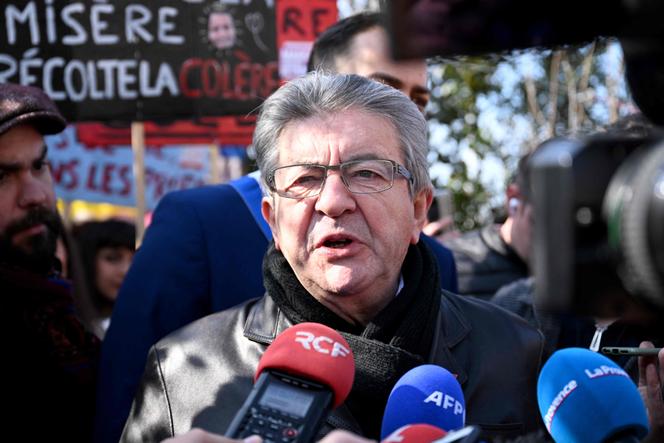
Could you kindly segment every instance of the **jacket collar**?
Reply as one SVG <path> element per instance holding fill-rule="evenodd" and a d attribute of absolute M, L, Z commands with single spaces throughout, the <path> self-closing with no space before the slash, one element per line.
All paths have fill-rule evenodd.
<path fill-rule="evenodd" d="M 267 345 L 271 344 L 277 336 L 289 327 L 293 325 L 281 311 L 271 297 L 267 294 L 259 299 L 251 309 L 244 326 L 244 336 L 253 341 Z"/>
<path fill-rule="evenodd" d="M 457 377 L 457 381 L 462 385 L 466 382 L 468 377 L 466 371 L 459 361 L 452 355 L 452 350 L 460 344 L 467 337 L 471 330 L 470 324 L 454 301 L 453 296 L 448 296 L 448 292 L 443 290 L 442 299 L 430 355 L 429 356 L 429 362 L 445 368 Z"/>
<path fill-rule="evenodd" d="M 527 268 L 527 265 L 511 246 L 506 243 L 503 239 L 500 232 L 500 225 L 493 224 L 488 226 L 487 226 L 480 231 L 480 236 L 482 240 L 488 248 L 507 258 L 522 267 Z"/>
<path fill-rule="evenodd" d="M 281 311 L 269 295 L 266 295 L 257 301 L 250 311 L 244 327 L 244 336 L 253 341 L 268 345 L 272 343 L 276 337 L 292 324 Z M 326 421 L 333 428 L 344 429 L 362 436 L 362 431 L 359 425 L 350 412 L 346 405 L 343 404 L 331 412 Z"/>
<path fill-rule="evenodd" d="M 469 379 L 464 368 L 457 360 L 452 353 L 452 349 L 459 345 L 470 334 L 471 326 L 452 298 L 443 291 L 441 305 L 428 362 L 444 367 L 457 377 L 458 382 L 462 385 Z M 281 311 L 269 295 L 264 295 L 252 308 L 247 318 L 244 328 L 244 336 L 253 341 L 268 345 L 272 343 L 277 336 L 292 324 Z M 361 429 L 345 404 L 330 413 L 327 422 L 331 427 L 344 429 L 361 435 Z"/>
<path fill-rule="evenodd" d="M 468 335 L 471 330 L 470 324 L 454 301 L 453 297 L 446 296 L 444 292 L 435 330 L 433 342 L 428 362 L 444 367 L 457 376 L 459 383 L 463 385 L 467 379 L 467 373 L 462 365 L 457 360 L 452 353 L 452 349 L 459 345 Z M 281 311 L 268 294 L 259 300 L 250 311 L 244 327 L 244 336 L 253 341 L 268 345 L 282 332 L 293 325 Z"/>

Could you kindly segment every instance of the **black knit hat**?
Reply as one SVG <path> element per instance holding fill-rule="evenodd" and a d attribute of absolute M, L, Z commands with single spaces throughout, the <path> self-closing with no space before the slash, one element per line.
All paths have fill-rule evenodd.
<path fill-rule="evenodd" d="M 43 135 L 56 134 L 65 129 L 67 123 L 52 100 L 41 90 L 34 87 L 6 83 L 0 85 L 0 136 L 18 124 L 28 124 L 32 126 Z"/>

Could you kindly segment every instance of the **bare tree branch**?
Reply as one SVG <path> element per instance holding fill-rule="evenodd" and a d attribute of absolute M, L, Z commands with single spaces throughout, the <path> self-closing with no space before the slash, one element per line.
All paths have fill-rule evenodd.
<path fill-rule="evenodd" d="M 619 99 L 619 85 L 620 79 L 624 78 L 624 72 L 625 66 L 623 57 L 620 61 L 619 69 L 615 72 L 611 73 L 607 73 L 606 81 L 608 93 L 608 100 L 609 124 L 614 123 L 618 118 L 618 110 L 620 102 Z"/>
<path fill-rule="evenodd" d="M 529 111 L 535 120 L 538 127 L 544 127 L 546 124 L 546 120 L 538 105 L 537 100 L 537 92 L 535 82 L 531 76 L 524 76 L 524 86 L 526 94 Z"/>
<path fill-rule="evenodd" d="M 588 88 L 589 80 L 592 68 L 592 63 L 596 47 L 596 43 L 594 41 L 589 48 L 588 54 L 584 58 L 582 65 L 582 70 L 578 88 L 578 97 L 577 118 L 578 126 L 581 127 L 585 116 L 585 110 L 586 104 L 589 99 Z"/>
<path fill-rule="evenodd" d="M 567 56 L 564 56 L 561 62 L 562 67 L 565 74 L 565 82 L 567 87 L 568 105 L 568 127 L 571 134 L 575 134 L 578 130 L 577 119 L 577 93 L 575 73 L 570 64 Z"/>
<path fill-rule="evenodd" d="M 558 87 L 558 76 L 560 68 L 560 64 L 563 52 L 564 51 L 558 50 L 553 53 L 549 73 L 549 99 L 548 124 L 547 139 L 555 135 L 555 126 L 557 118 Z"/>

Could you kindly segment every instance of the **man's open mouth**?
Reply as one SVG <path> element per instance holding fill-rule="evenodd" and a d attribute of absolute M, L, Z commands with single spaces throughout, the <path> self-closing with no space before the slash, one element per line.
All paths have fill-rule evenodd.
<path fill-rule="evenodd" d="M 43 232 L 45 229 L 46 231 L 46 225 L 42 223 L 38 223 L 31 226 L 26 227 L 23 229 L 17 232 L 16 234 L 23 235 L 31 235 Z"/>
<path fill-rule="evenodd" d="M 352 241 L 351 239 L 335 239 L 333 240 L 327 240 L 322 244 L 326 247 L 331 248 L 341 248 L 346 246 L 353 242 Z"/>

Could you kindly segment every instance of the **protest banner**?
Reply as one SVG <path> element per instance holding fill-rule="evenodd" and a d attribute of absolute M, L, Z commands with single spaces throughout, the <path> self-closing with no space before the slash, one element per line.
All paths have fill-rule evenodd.
<path fill-rule="evenodd" d="M 126 146 L 88 147 L 76 141 L 76 128 L 70 125 L 63 133 L 46 138 L 55 186 L 56 195 L 66 201 L 79 200 L 109 203 L 122 206 L 136 206 L 132 163 L 133 151 Z M 158 202 L 167 192 L 205 185 L 210 175 L 208 156 L 208 148 L 204 146 L 178 146 L 174 145 L 157 149 L 146 149 L 145 154 L 145 206 L 148 211 L 153 210 Z"/>
<path fill-rule="evenodd" d="M 313 0 L 306 2 L 285 0 L 258 0 L 155 0 L 119 1 L 10 0 L 0 4 L 0 83 L 11 82 L 40 87 L 53 99 L 70 122 L 105 122 L 81 126 L 81 138 L 89 145 L 114 146 L 131 144 L 135 158 L 133 187 L 140 220 L 145 205 L 150 210 L 150 195 L 143 197 L 143 189 L 150 193 L 150 171 L 141 166 L 145 145 L 170 145 L 174 143 L 205 143 L 209 153 L 219 144 L 248 144 L 251 138 L 256 109 L 265 98 L 278 88 L 280 82 L 305 73 L 309 50 L 315 37 L 337 19 L 336 0 Z M 118 196 L 107 191 L 103 201 L 111 201 Z M 128 172 L 121 168 L 116 173 L 125 178 Z M 139 222 L 139 239 L 143 233 Z M 175 122 L 167 126 L 159 122 Z"/>
<path fill-rule="evenodd" d="M 163 124 L 152 122 L 145 122 L 145 144 L 151 147 L 158 147 L 179 144 L 251 145 L 256 116 L 245 116 L 207 117 L 196 121 L 182 120 L 167 124 Z M 79 141 L 88 146 L 130 145 L 130 126 L 126 124 L 105 125 L 107 124 L 89 122 L 76 124 Z"/>
<path fill-rule="evenodd" d="M 274 0 L 230 0 L 222 2 L 207 0 L 119 0 L 115 1 L 9 0 L 0 5 L 0 83 L 11 82 L 40 87 L 54 99 L 69 121 L 139 121 L 227 115 L 242 115 L 250 112 L 279 85 L 276 40 Z"/>

